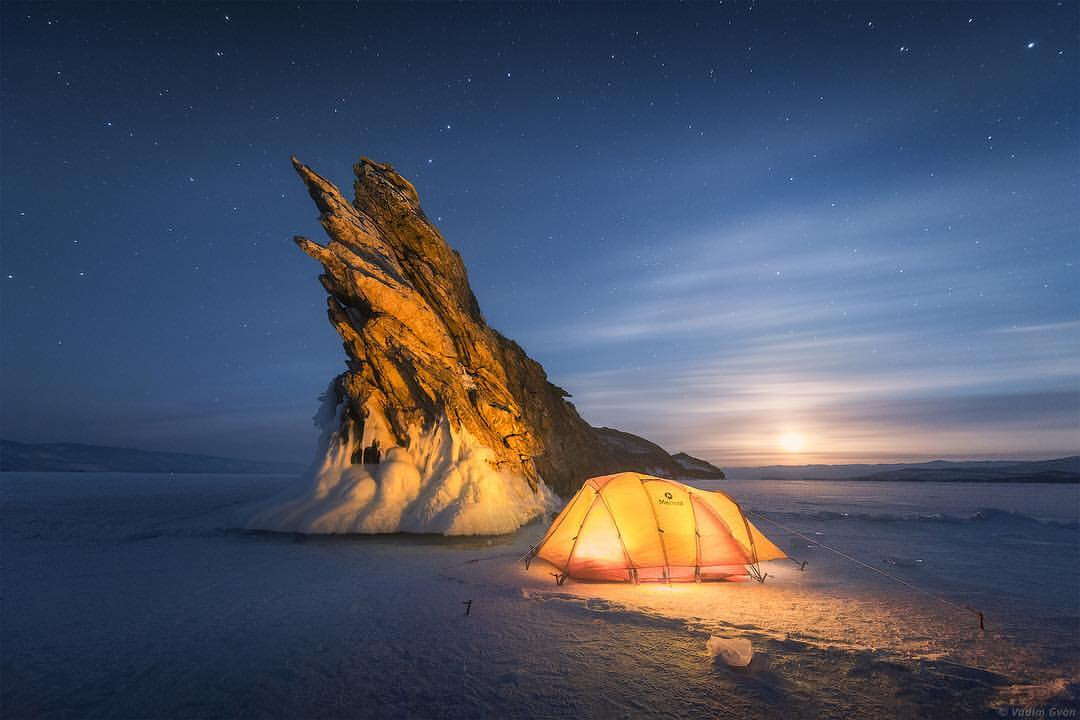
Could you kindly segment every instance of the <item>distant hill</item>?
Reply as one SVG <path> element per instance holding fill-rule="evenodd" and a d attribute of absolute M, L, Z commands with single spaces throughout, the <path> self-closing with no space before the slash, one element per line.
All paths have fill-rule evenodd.
<path fill-rule="evenodd" d="M 620 452 L 637 459 L 637 467 L 643 472 L 665 477 L 687 477 L 717 479 L 722 479 L 726 476 L 721 469 L 707 462 L 684 453 L 670 454 L 659 445 L 633 434 L 607 427 L 594 427 L 593 429 L 604 443 Z"/>
<path fill-rule="evenodd" d="M 738 479 L 831 480 L 939 482 L 1013 482 L 1036 483 L 1080 483 L 1080 455 L 1048 460 L 1032 461 L 936 461 L 908 464 L 876 464 L 740 467 L 728 468 L 729 476 Z"/>
<path fill-rule="evenodd" d="M 670 457 L 683 468 L 683 475 L 706 478 L 724 478 L 725 474 L 721 469 L 704 460 L 695 457 L 683 452 L 679 452 Z"/>
<path fill-rule="evenodd" d="M 183 453 L 163 452 L 73 443 L 56 443 L 30 444 L 0 439 L 0 472 L 102 472 L 279 474 L 298 474 L 304 467 L 297 463 L 249 460 Z"/>

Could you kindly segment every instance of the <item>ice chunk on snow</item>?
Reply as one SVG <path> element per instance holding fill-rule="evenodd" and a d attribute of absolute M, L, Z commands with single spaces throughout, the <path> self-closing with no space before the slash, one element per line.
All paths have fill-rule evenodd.
<path fill-rule="evenodd" d="M 706 646 L 708 654 L 714 658 L 718 657 L 729 666 L 738 667 L 745 667 L 749 665 L 753 656 L 752 644 L 749 639 L 737 638 L 723 638 L 715 636 L 710 636 L 707 641 Z"/>
<path fill-rule="evenodd" d="M 428 432 L 413 431 L 407 447 L 394 447 L 392 435 L 385 431 L 386 423 L 376 408 L 370 407 L 362 439 L 340 431 L 343 408 L 325 405 L 316 418 L 325 428 L 320 441 L 320 461 L 301 478 L 299 485 L 256 511 L 244 524 L 252 529 L 310 533 L 435 533 L 447 535 L 479 535 L 508 533 L 558 505 L 557 497 L 541 483 L 535 492 L 523 476 L 495 469 L 488 449 L 464 429 L 454 430 L 445 418 Z M 352 464 L 355 449 L 367 446 L 374 436 L 387 450 L 382 462 L 375 464 Z"/>

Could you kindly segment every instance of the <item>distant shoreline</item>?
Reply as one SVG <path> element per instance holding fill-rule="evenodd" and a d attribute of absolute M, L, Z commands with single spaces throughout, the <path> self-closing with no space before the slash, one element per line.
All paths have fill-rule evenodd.
<path fill-rule="evenodd" d="M 969 477 L 948 479 L 929 477 L 914 478 L 866 477 L 784 477 L 774 476 L 742 477 L 731 475 L 728 479 L 732 481 L 755 481 L 762 480 L 786 482 L 857 482 L 880 483 L 888 482 L 901 483 L 931 483 L 954 484 L 974 483 L 995 484 L 1076 484 L 1080 483 L 1080 476 L 1075 476 L 1056 478 L 1026 477 L 992 478 Z"/>
<path fill-rule="evenodd" d="M 174 452 L 151 451 L 132 448 L 92 445 L 79 443 L 25 443 L 0 439 L 0 472 L 21 472 L 88 473 L 97 472 L 175 474 L 299 474 L 305 467 L 298 463 L 244 459 Z"/>
<path fill-rule="evenodd" d="M 780 465 L 740 467 L 727 467 L 728 476 L 736 480 L 814 481 L 897 482 L 1056 484 L 1080 484 L 1080 455 L 1042 460 L 982 460 L 954 461 L 936 460 L 918 463 L 896 463 L 829 465 L 817 464 L 784 466 Z"/>
<path fill-rule="evenodd" d="M 770 465 L 721 468 L 732 482 L 751 480 L 819 482 L 824 481 L 869 482 L 1067 484 L 1080 483 L 1080 454 L 1055 459 L 1022 461 L 1002 460 L 948 461 L 939 460 L 917 463 Z M 97 472 L 170 474 L 236 474 L 295 475 L 303 472 L 306 466 L 300 463 L 270 461 L 70 443 L 25 443 L 0 439 L 0 472 L 92 473 Z M 689 456 L 676 455 L 676 461 L 705 463 Z"/>

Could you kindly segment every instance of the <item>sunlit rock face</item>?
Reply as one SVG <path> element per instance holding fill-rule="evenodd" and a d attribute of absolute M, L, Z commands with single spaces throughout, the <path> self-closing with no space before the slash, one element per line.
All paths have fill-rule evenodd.
<path fill-rule="evenodd" d="M 469 285 L 463 261 L 424 214 L 414 187 L 389 166 L 363 158 L 355 167 L 354 201 L 348 202 L 335 186 L 295 159 L 294 165 L 319 210 L 329 241 L 324 245 L 303 237 L 294 238 L 298 246 L 324 266 L 320 280 L 328 295 L 328 317 L 344 341 L 348 369 L 330 384 L 318 419 L 323 431 L 318 460 L 291 497 L 266 507 L 249 523 L 255 527 L 305 532 L 438 532 L 452 535 L 509 532 L 558 503 L 552 491 L 569 496 L 591 475 L 630 469 L 675 476 L 683 469 L 663 450 L 642 440 L 636 448 L 591 427 L 580 417 L 562 389 L 549 382 L 542 367 L 517 345 L 487 325 Z"/>

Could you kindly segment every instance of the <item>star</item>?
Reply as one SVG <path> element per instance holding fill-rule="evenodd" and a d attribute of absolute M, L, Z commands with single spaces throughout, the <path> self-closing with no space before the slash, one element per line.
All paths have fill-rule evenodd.
<path fill-rule="evenodd" d="M 1032 41 L 1031 41 L 1027 43 L 1026 48 L 1028 49 L 1032 49 L 1036 47 L 1036 42 Z"/>

